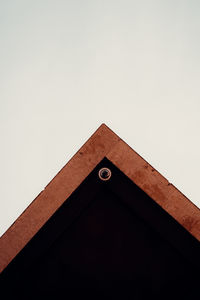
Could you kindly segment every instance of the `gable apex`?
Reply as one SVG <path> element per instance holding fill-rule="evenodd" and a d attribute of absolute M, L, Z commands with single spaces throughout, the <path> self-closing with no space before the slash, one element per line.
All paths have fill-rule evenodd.
<path fill-rule="evenodd" d="M 0 239 L 0 273 L 23 248 L 47 221 L 69 197 L 91 172 L 100 161 L 104 158 L 108 159 L 159 205 L 198 240 L 200 241 L 200 210 L 174 186 L 137 153 L 105 124 L 103 123 L 67 163 L 49 183 L 2 236 Z"/>

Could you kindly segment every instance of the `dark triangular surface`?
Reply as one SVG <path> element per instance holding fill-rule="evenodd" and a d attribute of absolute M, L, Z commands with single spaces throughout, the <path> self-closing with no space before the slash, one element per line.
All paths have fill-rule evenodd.
<path fill-rule="evenodd" d="M 2 274 L 1 282 L 4 286 L 5 294 L 13 293 L 16 299 L 27 299 L 27 293 L 30 299 L 49 297 L 64 299 L 74 294 L 74 297 L 90 295 L 94 298 L 117 297 L 128 299 L 196 299 L 198 277 L 199 271 L 199 243 L 180 225 L 108 160 L 104 159 L 100 163 L 70 197 L 42 228 L 5 270 Z M 101 181 L 98 176 L 98 170 L 102 167 L 107 167 L 111 169 L 113 175 L 109 181 Z M 12 285 L 12 292 L 8 287 Z"/>

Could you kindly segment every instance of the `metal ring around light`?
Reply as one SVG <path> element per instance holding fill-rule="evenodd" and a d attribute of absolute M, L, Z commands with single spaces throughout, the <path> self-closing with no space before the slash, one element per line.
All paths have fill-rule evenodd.
<path fill-rule="evenodd" d="M 104 181 L 106 181 L 110 179 L 112 174 L 110 169 L 105 167 L 104 167 L 100 169 L 98 173 L 100 179 Z"/>

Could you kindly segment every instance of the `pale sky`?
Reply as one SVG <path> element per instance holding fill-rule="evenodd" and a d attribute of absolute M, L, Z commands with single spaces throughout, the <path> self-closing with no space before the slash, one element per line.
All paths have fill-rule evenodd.
<path fill-rule="evenodd" d="M 1 166 L 0 235 L 6 230 L 100 125 L 104 122 L 127 143 L 172 183 L 200 208 L 199 186 L 200 150 L 199 132 L 200 126 L 200 0 L 169 0 L 163 1 L 135 0 L 69 0 L 34 0 L 0 0 L 0 134 L 1 138 L 0 159 Z"/>

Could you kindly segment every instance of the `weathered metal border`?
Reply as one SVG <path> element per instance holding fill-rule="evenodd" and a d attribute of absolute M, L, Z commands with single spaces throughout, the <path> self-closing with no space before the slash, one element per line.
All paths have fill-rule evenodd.
<path fill-rule="evenodd" d="M 197 207 L 158 172 L 132 149 L 110 129 L 103 123 L 97 130 L 71 159 L 50 182 L 46 187 L 33 201 L 12 225 L 3 235 L 0 239 L 0 273 L 5 268 L 46 222 L 81 183 L 99 162 L 106 157 L 131 179 L 135 183 L 184 227 L 195 237 L 200 241 L 200 211 Z"/>

